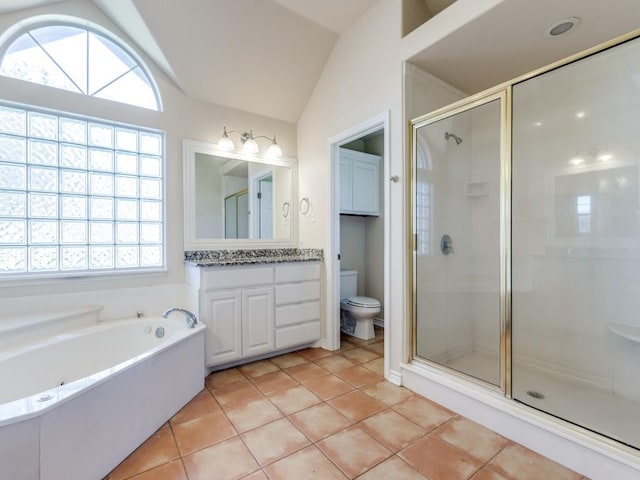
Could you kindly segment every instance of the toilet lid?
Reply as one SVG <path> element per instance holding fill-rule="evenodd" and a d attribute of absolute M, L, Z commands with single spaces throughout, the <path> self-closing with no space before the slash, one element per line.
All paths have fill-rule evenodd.
<path fill-rule="evenodd" d="M 355 296 L 357 297 L 351 297 L 346 300 L 346 303 L 353 306 L 364 308 L 379 308 L 381 303 L 377 300 L 369 297 Z"/>

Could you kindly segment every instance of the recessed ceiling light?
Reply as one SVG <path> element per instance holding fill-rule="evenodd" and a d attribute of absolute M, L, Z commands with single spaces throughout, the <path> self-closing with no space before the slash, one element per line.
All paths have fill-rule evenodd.
<path fill-rule="evenodd" d="M 579 112 L 577 112 L 575 116 L 577 117 L 575 118 L 581 119 L 585 117 L 585 112 L 581 111 Z"/>
<path fill-rule="evenodd" d="M 535 122 L 534 125 L 534 126 L 538 127 L 540 127 L 544 124 L 542 122 L 538 121 L 539 122 Z"/>
<path fill-rule="evenodd" d="M 547 29 L 546 34 L 547 37 L 555 37 L 563 35 L 568 33 L 572 31 L 577 28 L 580 23 L 580 19 L 577 17 L 570 17 L 554 23 Z"/>
<path fill-rule="evenodd" d="M 571 159 L 570 159 L 568 163 L 572 166 L 579 166 L 585 163 L 585 161 L 583 158 L 579 157 L 575 157 Z"/>

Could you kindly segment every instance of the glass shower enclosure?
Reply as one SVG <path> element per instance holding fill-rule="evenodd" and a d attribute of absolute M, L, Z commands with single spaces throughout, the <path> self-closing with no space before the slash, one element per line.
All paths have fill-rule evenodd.
<path fill-rule="evenodd" d="M 640 41 L 633 40 L 515 85 L 513 89 L 513 180 L 512 219 L 513 397 L 523 403 L 640 449 L 640 135 Z"/>
<path fill-rule="evenodd" d="M 549 415 L 635 448 L 640 448 L 640 140 L 640 39 L 629 36 L 563 62 L 412 121 L 412 189 L 411 198 L 413 305 L 413 359 L 502 392 L 506 396 Z"/>

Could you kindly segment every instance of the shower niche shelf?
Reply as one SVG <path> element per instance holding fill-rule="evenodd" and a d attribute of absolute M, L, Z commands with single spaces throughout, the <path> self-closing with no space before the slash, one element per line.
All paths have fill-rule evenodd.
<path fill-rule="evenodd" d="M 476 181 L 470 180 L 465 183 L 465 195 L 468 197 L 480 197 L 489 195 L 489 185 L 487 181 Z"/>

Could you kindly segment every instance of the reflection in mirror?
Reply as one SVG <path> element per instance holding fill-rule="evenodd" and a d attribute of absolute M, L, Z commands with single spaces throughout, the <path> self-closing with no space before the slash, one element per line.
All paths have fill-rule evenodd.
<path fill-rule="evenodd" d="M 232 194 L 225 198 L 225 238 L 248 238 L 249 231 L 248 228 L 248 189 Z"/>
<path fill-rule="evenodd" d="M 252 155 L 242 155 L 219 151 L 213 144 L 184 140 L 185 179 L 185 250 L 213 249 L 222 247 L 295 246 L 295 216 L 289 213 L 290 205 L 295 205 L 295 160 L 286 159 L 268 160 Z"/>
<path fill-rule="evenodd" d="M 255 239 L 290 238 L 290 221 L 282 213 L 282 206 L 290 200 L 290 168 L 221 157 L 214 155 L 195 153 L 195 162 L 196 234 L 198 238 Z"/>

